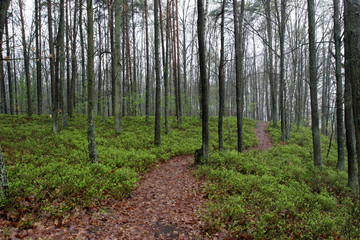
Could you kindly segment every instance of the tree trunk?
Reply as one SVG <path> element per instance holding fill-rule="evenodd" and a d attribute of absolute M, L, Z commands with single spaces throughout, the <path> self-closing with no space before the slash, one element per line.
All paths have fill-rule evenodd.
<path fill-rule="evenodd" d="M 102 43 L 101 30 L 101 22 L 99 19 L 98 24 L 98 32 L 100 41 L 99 42 L 99 50 L 98 48 L 99 53 L 99 57 L 98 74 L 98 91 L 97 108 L 97 115 L 101 115 L 102 107 L 103 102 L 101 93 L 102 89 L 102 53 L 102 48 L 101 41 Z"/>
<path fill-rule="evenodd" d="M 242 124 L 244 100 L 243 97 L 244 80 L 243 73 L 243 59 L 244 55 L 243 48 L 242 23 L 243 16 L 244 10 L 244 0 L 241 1 L 241 9 L 240 16 L 238 16 L 237 2 L 235 0 L 233 1 L 234 15 L 234 22 L 235 44 L 235 51 L 236 73 L 236 94 L 237 124 L 238 146 L 238 152 L 243 152 L 243 133 Z M 238 22 L 239 19 L 239 24 Z"/>
<path fill-rule="evenodd" d="M 218 133 L 219 147 L 219 151 L 224 151 L 223 134 L 223 120 L 225 109 L 225 103 L 224 99 L 225 91 L 224 67 L 224 26 L 225 12 L 225 8 L 226 0 L 223 0 L 221 10 L 221 37 L 220 35 L 221 42 L 220 53 L 219 74 L 219 107 L 218 128 Z"/>
<path fill-rule="evenodd" d="M 7 193 L 9 185 L 8 184 L 8 180 L 6 171 L 5 167 L 4 158 L 3 160 L 1 145 L 0 146 L 0 200 L 4 198 L 7 198 Z M 0 1 L 0 38 L 3 36 L 4 26 L 6 20 L 7 14 L 7 10 L 9 6 L 10 0 Z"/>
<path fill-rule="evenodd" d="M 137 66 L 136 60 L 137 62 L 136 55 L 136 34 L 134 12 L 134 0 L 132 0 L 132 21 L 133 39 L 133 82 L 131 92 L 132 92 L 131 101 L 131 106 L 132 110 L 131 112 L 133 116 L 136 116 L 137 112 L 137 80 L 136 76 L 137 72 L 137 69 L 136 64 Z"/>
<path fill-rule="evenodd" d="M 281 12 L 280 17 L 278 16 L 279 31 L 280 45 L 280 98 L 280 105 L 281 127 L 281 142 L 285 142 L 286 138 L 285 113 L 285 100 L 284 95 L 286 90 L 285 87 L 285 68 L 284 64 L 285 58 L 284 50 L 285 44 L 285 38 L 286 16 L 286 0 L 281 0 Z M 277 1 L 275 1 L 276 7 L 277 9 Z"/>
<path fill-rule="evenodd" d="M 149 115 L 150 89 L 150 69 L 149 50 L 149 46 L 148 27 L 148 9 L 147 0 L 145 0 L 145 16 L 146 34 L 146 81 L 145 79 L 146 83 L 145 82 L 146 87 L 145 108 L 146 122 L 150 121 L 149 120 Z"/>
<path fill-rule="evenodd" d="M 93 164 L 98 162 L 98 158 L 96 149 L 95 132 L 95 101 L 94 90 L 95 86 L 94 75 L 94 40 L 93 17 L 93 9 L 92 0 L 87 0 L 87 14 L 88 22 L 87 26 L 88 40 L 88 52 L 87 50 L 88 58 L 88 68 L 87 72 L 88 86 L 88 139 L 89 145 L 88 145 L 90 161 L 91 160 Z"/>
<path fill-rule="evenodd" d="M 165 134 L 168 134 L 170 130 L 169 127 L 169 101 L 168 92 L 169 94 L 168 85 L 168 74 L 169 48 L 169 28 L 168 23 L 169 19 L 169 11 L 168 13 L 169 6 L 169 2 L 167 2 L 167 6 L 166 10 L 167 14 L 166 35 L 166 51 L 164 45 L 163 22 L 161 5 L 161 1 L 159 1 L 160 18 L 161 36 L 163 59 L 164 82 L 164 87 L 165 95 L 164 93 L 165 101 L 165 107 L 164 111 L 165 123 Z"/>
<path fill-rule="evenodd" d="M 42 79 L 41 66 L 42 68 L 41 60 L 42 56 L 41 55 L 41 5 L 39 1 L 40 0 L 35 0 L 35 14 L 36 28 L 35 32 L 36 36 L 35 35 L 36 43 L 36 63 L 37 75 L 36 73 L 37 79 L 37 95 L 38 115 L 42 115 Z"/>
<path fill-rule="evenodd" d="M 51 9 L 52 4 L 51 0 L 47 0 L 48 16 L 48 21 L 49 47 L 50 67 L 51 86 L 52 112 L 53 123 L 52 127 L 53 133 L 57 133 L 58 131 L 58 120 L 57 101 L 55 96 L 56 94 L 54 93 L 58 90 L 55 84 L 55 56 L 54 47 L 53 34 L 52 25 L 53 27 L 52 18 L 52 7 Z"/>
<path fill-rule="evenodd" d="M 66 37 L 65 35 L 66 43 L 65 41 L 66 47 L 66 58 L 65 56 L 66 62 L 66 96 L 64 99 L 64 104 L 68 104 L 66 106 L 66 112 L 63 114 L 67 115 L 66 114 L 70 115 L 69 108 L 70 110 L 71 100 L 71 91 L 72 93 L 71 86 L 70 67 L 70 61 L 71 59 L 69 49 L 70 51 L 70 31 L 69 16 L 70 14 L 70 19 L 71 17 L 71 10 L 69 14 L 70 1 L 71 0 L 66 0 L 65 5 L 66 3 L 65 27 L 65 31 Z M 65 87 L 65 83 L 64 81 L 64 85 Z M 65 89 L 64 92 L 65 94 Z"/>
<path fill-rule="evenodd" d="M 64 9 L 65 7 L 64 0 L 60 0 L 60 15 L 59 26 L 57 42 L 59 49 L 59 57 L 58 55 L 60 67 L 59 71 L 60 75 L 59 77 L 60 89 L 61 93 L 59 97 L 60 97 L 61 104 L 60 104 L 62 107 L 61 111 L 62 115 L 62 125 L 64 130 L 68 127 L 67 116 L 66 94 L 65 75 L 65 55 L 64 36 L 65 30 Z"/>
<path fill-rule="evenodd" d="M 27 49 L 26 37 L 25 32 L 25 27 L 23 13 L 22 2 L 21 0 L 19 1 L 20 13 L 21 23 L 22 35 L 23 55 L 24 55 L 25 75 L 26 79 L 27 99 L 27 110 L 28 116 L 31 116 L 32 114 L 31 92 L 30 66 Z M 3 25 L 2 28 L 3 30 Z"/>
<path fill-rule="evenodd" d="M 0 73 L 1 91 L 1 109 L 1 113 L 7 114 L 8 113 L 7 108 L 6 89 L 5 80 L 4 63 L 3 65 L 4 61 L 2 60 L 0 62 Z M 0 49 L 0 59 L 4 59 L 3 58 L 3 49 L 1 44 Z M 2 43 L 3 37 L 3 36 L 0 36 L 0 40 Z"/>
<path fill-rule="evenodd" d="M 345 117 L 346 139 L 346 144 L 348 156 L 348 187 L 354 192 L 358 191 L 357 190 L 356 162 L 355 135 L 354 122 L 352 106 L 352 102 L 351 79 L 349 63 L 345 62 L 345 92 L 344 96 L 345 110 Z M 348 42 L 346 34 L 344 40 L 345 44 L 345 59 L 348 59 L 349 50 L 346 48 L 349 46 Z M 347 19 L 345 17 L 345 22 Z"/>
<path fill-rule="evenodd" d="M 154 0 L 154 32 L 155 64 L 156 91 L 155 112 L 155 138 L 154 140 L 155 146 L 159 146 L 161 143 L 161 121 L 160 123 L 161 118 L 160 114 L 161 114 L 160 110 L 161 102 L 161 92 L 160 71 L 160 59 L 159 50 L 160 46 L 159 41 L 159 23 L 158 10 L 159 0 Z"/>
<path fill-rule="evenodd" d="M 8 80 L 9 93 L 10 103 L 10 113 L 12 116 L 15 112 L 14 92 L 14 88 L 13 84 L 11 68 L 11 62 L 10 58 L 11 58 L 10 46 L 9 31 L 8 27 L 8 23 L 7 21 L 5 25 L 6 29 L 6 40 L 7 54 L 7 58 L 8 56 L 9 60 L 7 60 Z"/>
<path fill-rule="evenodd" d="M 76 49 L 77 43 L 76 45 L 77 31 L 77 11 L 78 1 L 75 1 L 74 12 L 73 33 L 72 38 L 71 57 L 71 65 L 72 69 L 71 82 L 71 86 L 69 110 L 69 114 L 71 118 L 73 117 L 75 104 L 76 104 L 75 93 L 75 81 L 77 77 L 77 66 Z"/>
<path fill-rule="evenodd" d="M 341 38 L 340 19 L 339 0 L 334 0 L 334 33 L 335 49 L 336 71 L 335 69 L 336 77 L 336 83 L 337 87 L 336 94 L 336 102 L 337 124 L 337 133 L 338 153 L 338 157 L 337 168 L 345 172 L 345 162 L 344 141 L 344 137 L 343 102 L 343 87 L 342 78 L 341 73 L 342 75 L 341 49 Z"/>
<path fill-rule="evenodd" d="M 360 97 L 360 81 L 359 77 L 360 73 L 360 18 L 358 14 L 360 10 L 360 0 L 344 0 L 344 17 L 345 39 L 344 43 L 345 49 L 345 62 L 346 90 L 350 90 L 346 87 L 349 87 L 349 81 L 351 82 L 352 100 L 352 104 L 354 123 L 358 166 L 360 161 Z M 349 165 L 349 170 L 353 171 L 354 169 L 353 163 L 351 163 L 351 170 Z M 349 137 L 346 142 L 353 140 Z M 352 183 L 351 187 L 354 187 L 356 185 Z M 345 102 L 349 105 L 349 100 Z M 349 91 L 347 91 L 345 95 L 347 95 Z M 360 172 L 360 168 L 358 167 L 358 171 Z M 354 174 L 352 171 L 352 175 Z M 360 181 L 359 184 L 360 187 Z"/>
<path fill-rule="evenodd" d="M 177 85 L 178 95 L 178 106 L 179 112 L 178 121 L 178 125 L 180 126 L 182 122 L 182 113 L 181 94 L 181 83 L 180 78 L 181 80 L 180 62 L 180 47 L 179 34 L 178 7 L 178 0 L 176 0 L 176 15 L 175 13 L 176 19 L 176 28 L 177 46 L 177 81 L 178 87 Z M 175 21 L 174 23 L 174 28 L 175 26 Z M 174 33 L 175 35 L 175 32 Z"/>
<path fill-rule="evenodd" d="M 278 119 L 277 118 L 277 102 L 276 89 L 276 85 L 274 79 L 273 55 L 272 42 L 273 38 L 272 29 L 271 8 L 270 4 L 272 0 L 265 0 L 265 12 L 266 16 L 268 40 L 268 50 L 269 62 L 268 60 L 269 68 L 269 80 L 270 84 L 271 102 L 271 112 L 273 124 L 274 128 L 275 126 L 276 128 Z"/>
<path fill-rule="evenodd" d="M 195 163 L 199 164 L 200 163 L 206 163 L 209 158 L 209 125 L 208 127 L 209 115 L 208 110 L 209 96 L 208 85 L 209 85 L 206 72 L 206 55 L 205 31 L 206 27 L 205 25 L 206 21 L 205 16 L 203 0 L 197 0 L 198 12 L 198 18 L 197 25 L 198 31 L 199 65 L 200 69 L 201 93 L 201 101 L 202 109 L 201 113 L 202 123 L 202 149 L 195 151 Z"/>
<path fill-rule="evenodd" d="M 120 44 L 122 21 L 121 11 L 122 9 L 122 0 L 116 0 L 115 5 L 115 35 L 114 50 L 112 53 L 112 58 L 114 62 L 115 67 L 115 71 L 113 71 L 115 79 L 114 91 L 115 95 L 114 101 L 115 131 L 118 135 L 122 130 L 122 122 L 121 105 L 122 107 L 121 100 L 121 75 L 122 71 L 121 67 L 120 56 L 121 52 L 120 51 Z"/>
<path fill-rule="evenodd" d="M 112 114 L 115 116 L 116 101 L 115 97 L 116 93 L 115 94 L 116 88 L 116 72 L 115 74 L 116 63 L 114 58 L 114 54 L 113 54 L 111 56 L 111 90 L 112 104 L 111 108 L 112 110 Z M 108 4 L 109 14 L 110 15 L 109 20 L 110 43 L 111 51 L 112 53 L 114 53 L 115 49 L 114 34 L 114 8 L 111 0 L 108 0 Z"/>
<path fill-rule="evenodd" d="M 83 9 L 82 11 L 82 6 L 80 6 L 79 11 L 79 24 L 80 36 L 81 54 L 81 59 L 82 77 L 82 91 L 81 100 L 83 104 L 85 103 L 86 99 L 86 74 L 85 55 L 85 44 L 83 31 L 82 24 L 81 24 L 83 20 L 82 15 Z M 84 107 L 83 110 L 84 114 L 86 111 L 86 107 Z"/>
<path fill-rule="evenodd" d="M 308 31 L 309 35 L 309 66 L 310 88 L 311 107 L 312 129 L 313 147 L 314 161 L 314 165 L 318 167 L 322 168 L 321 149 L 320 139 L 319 124 L 318 104 L 317 91 L 317 64 L 316 59 L 315 26 L 316 28 L 315 21 L 315 7 L 314 0 L 308 0 L 308 23 L 309 27 Z"/>

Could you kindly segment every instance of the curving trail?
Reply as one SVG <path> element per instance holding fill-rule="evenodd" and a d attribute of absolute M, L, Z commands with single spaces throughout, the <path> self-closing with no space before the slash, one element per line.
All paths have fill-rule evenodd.
<path fill-rule="evenodd" d="M 19 238 L 48 239 L 145 239 L 206 239 L 202 232 L 203 226 L 199 210 L 205 200 L 204 186 L 204 182 L 196 179 L 192 172 L 193 155 L 179 156 L 165 162 L 160 163 L 151 170 L 142 176 L 138 188 L 131 193 L 131 197 L 120 201 L 111 200 L 103 201 L 100 205 L 90 209 L 84 210 L 75 210 L 67 217 L 60 220 L 56 219 L 44 220 L 35 224 L 36 228 L 28 230 L 20 231 L 15 229 L 9 235 L 15 239 Z M 218 239 L 215 235 L 212 239 Z"/>
<path fill-rule="evenodd" d="M 150 171 L 143 175 L 137 188 L 131 193 L 131 197 L 120 201 L 110 199 L 102 201 L 100 205 L 86 210 L 75 209 L 67 216 L 62 219 L 43 219 L 36 223 L 33 229 L 23 230 L 14 228 L 7 232 L 7 239 L 103 239 L 122 239 L 210 239 L 204 235 L 200 209 L 206 199 L 203 181 L 197 180 L 193 175 L 192 167 L 193 159 L 192 155 L 176 157 L 172 159 L 158 164 Z M 270 122 L 258 122 L 255 131 L 260 144 L 252 149 L 265 150 L 273 146 L 270 136 L 266 129 Z M 226 231 L 212 235 L 211 239 L 226 239 Z"/>

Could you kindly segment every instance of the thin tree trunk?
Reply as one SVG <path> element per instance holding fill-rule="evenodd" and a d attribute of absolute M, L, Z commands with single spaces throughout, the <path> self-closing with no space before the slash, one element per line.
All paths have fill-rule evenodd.
<path fill-rule="evenodd" d="M 340 20 L 339 0 L 334 0 L 334 33 L 335 49 L 336 71 L 335 69 L 336 77 L 336 83 L 337 87 L 336 98 L 336 102 L 337 124 L 337 133 L 338 153 L 338 157 L 337 168 L 345 172 L 345 163 L 344 140 L 344 123 L 343 116 L 344 118 L 343 107 L 343 86 L 341 74 L 342 74 L 341 50 L 341 37 Z"/>
<path fill-rule="evenodd" d="M 352 100 L 352 106 L 354 122 L 355 136 L 358 166 L 360 166 L 360 106 L 360 84 L 359 80 L 360 70 L 360 48 L 359 44 L 360 38 L 360 18 L 358 14 L 360 10 L 360 0 L 344 0 L 344 20 L 345 36 L 344 40 L 345 52 L 345 73 L 346 90 L 348 90 L 345 95 L 346 96 L 349 92 L 348 88 L 351 82 Z M 355 164 L 351 162 L 351 165 L 349 165 L 349 175 L 351 170 L 352 181 L 353 177 L 355 168 L 354 167 Z M 351 136 L 347 138 L 347 143 L 352 142 Z M 346 103 L 349 108 L 349 99 L 347 99 Z M 356 185 L 352 182 L 350 187 L 354 187 Z M 347 120 L 347 126 L 351 126 L 350 125 Z M 360 167 L 358 167 L 358 174 L 360 171 Z M 345 112 L 349 115 L 349 110 Z M 359 187 L 360 185 L 360 177 L 359 179 Z M 349 118 L 346 119 L 350 120 Z"/>
<path fill-rule="evenodd" d="M 85 44 L 83 31 L 82 24 L 81 24 L 83 20 L 82 15 L 83 9 L 82 11 L 82 6 L 80 6 L 79 11 L 79 25 L 80 35 L 81 53 L 81 59 L 82 77 L 82 93 L 81 100 L 83 104 L 86 102 L 86 74 L 85 57 Z M 84 114 L 86 111 L 86 107 L 84 107 L 83 110 Z"/>
<path fill-rule="evenodd" d="M 38 111 L 38 115 L 42 115 L 42 79 L 41 66 L 42 68 L 41 59 L 41 9 L 41 5 L 39 1 L 40 0 L 35 0 L 35 11 L 36 31 L 35 29 L 36 37 L 35 35 L 36 43 L 36 55 L 37 83 L 37 99 Z"/>
<path fill-rule="evenodd" d="M 354 120 L 352 106 L 352 99 L 351 82 L 350 67 L 348 63 L 349 62 L 345 62 L 345 92 L 344 96 L 345 110 L 345 118 L 346 138 L 346 142 L 348 162 L 348 186 L 353 192 L 357 192 L 357 187 L 356 164 L 356 160 L 355 137 Z M 345 59 L 348 59 L 349 52 L 347 48 L 349 47 L 348 40 L 345 34 L 344 44 L 345 50 Z M 346 17 L 345 20 L 346 22 Z"/>
<path fill-rule="evenodd" d="M 322 168 L 321 149 L 320 139 L 319 124 L 318 104 L 317 91 L 317 64 L 316 59 L 315 26 L 315 7 L 314 0 L 308 0 L 308 23 L 309 27 L 308 31 L 309 35 L 309 64 L 310 88 L 311 106 L 312 128 L 313 147 L 314 161 L 314 165 L 318 167 Z"/>
<path fill-rule="evenodd" d="M 116 0 L 115 5 L 115 33 L 114 52 L 112 52 L 112 58 L 115 65 L 115 71 L 113 71 L 115 79 L 114 91 L 115 95 L 114 102 L 115 129 L 115 131 L 118 135 L 122 130 L 122 121 L 121 106 L 122 108 L 121 99 L 121 74 L 122 72 L 120 58 L 120 53 L 121 55 L 120 48 L 121 48 L 120 44 L 122 21 L 121 11 L 122 9 L 122 0 Z"/>
<path fill-rule="evenodd" d="M 177 88 L 178 92 L 178 104 L 179 112 L 178 121 L 178 125 L 180 126 L 182 122 L 182 113 L 181 94 L 181 83 L 180 78 L 181 80 L 180 62 L 180 48 L 179 33 L 178 8 L 178 0 L 176 0 L 176 28 L 177 46 L 177 84 L 178 84 Z M 174 28 L 175 26 L 175 21 L 174 23 Z M 175 35 L 175 32 L 174 33 Z"/>
<path fill-rule="evenodd" d="M 101 41 L 102 43 L 101 30 L 101 23 L 99 19 L 98 24 L 98 32 L 100 41 L 99 42 L 99 50 L 98 50 L 100 54 L 99 55 L 98 75 L 98 91 L 97 108 L 97 115 L 101 115 L 102 109 L 102 97 L 101 93 L 102 83 L 102 62 L 102 53 L 101 55 L 102 48 Z"/>
<path fill-rule="evenodd" d="M 111 57 L 111 87 L 112 105 L 111 107 L 113 115 L 115 116 L 116 100 L 116 92 L 115 94 L 116 88 L 116 71 L 115 73 L 116 63 L 114 57 L 116 55 L 112 54 Z M 110 40 L 111 51 L 113 54 L 115 50 L 114 33 L 114 8 L 111 0 L 108 0 L 108 6 L 110 18 L 109 20 Z M 121 10 L 121 6 L 119 6 L 120 8 Z"/>
<path fill-rule="evenodd" d="M 71 118 L 73 117 L 75 104 L 76 104 L 75 87 L 75 83 L 77 76 L 77 66 L 76 49 L 77 43 L 76 45 L 77 31 L 77 15 L 78 1 L 75 1 L 74 12 L 73 33 L 72 38 L 71 57 L 72 72 L 71 79 L 71 85 L 70 102 L 69 106 L 70 106 L 69 110 L 69 114 Z"/>
<path fill-rule="evenodd" d="M 149 114 L 150 94 L 150 69 L 149 50 L 149 46 L 148 27 L 148 9 L 147 0 L 145 0 L 145 16 L 146 34 L 146 81 L 145 79 L 146 83 L 145 82 L 146 88 L 145 107 L 146 122 L 150 121 L 149 120 Z"/>
<path fill-rule="evenodd" d="M 66 109 L 64 108 L 66 110 L 65 115 L 68 114 L 70 115 L 69 108 L 70 110 L 71 100 L 71 86 L 70 67 L 70 61 L 71 59 L 69 50 L 70 48 L 70 33 L 69 14 L 69 10 L 70 0 L 66 0 L 66 5 L 65 26 L 65 31 L 66 37 L 65 35 L 66 43 L 66 86 L 67 84 L 66 91 L 66 98 L 65 95 L 65 89 L 64 92 L 64 104 L 67 104 Z M 70 19 L 71 17 L 71 11 L 70 13 Z M 64 81 L 64 85 L 65 87 L 65 83 Z"/>
<path fill-rule="evenodd" d="M 7 114 L 8 113 L 7 108 L 6 93 L 5 76 L 3 60 L 1 60 L 0 63 L 0 72 L 1 90 L 1 109 L 2 107 L 1 111 L 2 113 Z M 0 59 L 4 59 L 3 56 L 3 49 L 1 45 L 0 47 Z M 3 36 L 0 36 L 0 40 L 2 43 Z"/>
<path fill-rule="evenodd" d="M 237 120 L 237 124 L 238 146 L 238 152 L 243 152 L 243 131 L 242 126 L 243 108 L 244 104 L 243 93 L 244 82 L 243 71 L 243 58 L 244 54 L 243 49 L 242 22 L 244 10 L 244 0 L 241 1 L 241 9 L 240 16 L 238 16 L 237 2 L 234 0 L 233 3 L 234 13 L 235 47 L 236 74 L 236 98 Z M 239 24 L 238 22 L 239 19 Z"/>
<path fill-rule="evenodd" d="M 161 118 L 160 114 L 161 114 L 160 110 L 161 100 L 161 92 L 160 71 L 160 57 L 159 50 L 160 46 L 159 41 L 159 17 L 158 10 L 159 0 L 154 0 L 154 31 L 155 57 L 155 65 L 156 91 L 155 112 L 155 138 L 154 140 L 155 146 L 159 146 L 161 143 L 161 121 L 160 123 Z"/>
<path fill-rule="evenodd" d="M 23 13 L 22 2 L 21 0 L 19 1 L 20 13 L 21 22 L 22 36 L 23 53 L 24 57 L 25 73 L 26 78 L 27 98 L 27 112 L 30 117 L 32 114 L 31 94 L 31 85 L 30 80 L 31 82 L 30 75 L 30 65 L 28 56 L 26 38 L 25 31 L 25 27 Z"/>
<path fill-rule="evenodd" d="M 136 116 L 137 112 L 137 80 L 136 76 L 137 72 L 136 67 L 137 63 L 135 62 L 137 61 L 136 56 L 136 34 L 134 12 L 134 0 L 132 0 L 132 21 L 133 39 L 133 79 L 132 90 L 131 88 L 132 95 L 131 99 L 132 99 L 131 103 L 132 113 L 133 116 Z"/>
<path fill-rule="evenodd" d="M 160 18 L 161 36 L 163 59 L 164 82 L 164 87 L 165 95 L 164 93 L 165 101 L 165 107 L 164 111 L 165 123 L 165 134 L 168 134 L 170 130 L 169 127 L 169 111 L 168 82 L 168 70 L 169 50 L 169 28 L 168 23 L 169 19 L 168 9 L 169 5 L 168 4 L 166 10 L 167 14 L 166 35 L 166 51 L 165 48 L 164 44 L 163 23 L 162 12 L 161 5 L 161 1 L 159 1 Z M 166 3 L 169 4 L 169 2 Z"/>
<path fill-rule="evenodd" d="M 279 31 L 280 45 L 280 98 L 280 104 L 281 126 L 281 142 L 285 142 L 286 138 L 285 113 L 285 99 L 284 95 L 286 90 L 285 87 L 285 68 L 284 64 L 285 58 L 284 50 L 285 40 L 286 15 L 286 0 L 281 0 L 281 12 L 280 17 L 278 16 Z M 276 7 L 277 9 L 277 1 L 275 1 Z"/>
<path fill-rule="evenodd" d="M 98 163 L 98 158 L 96 149 L 95 132 L 95 102 L 94 97 L 95 99 L 94 92 L 95 85 L 94 76 L 94 40 L 93 17 L 93 11 L 92 0 L 87 0 L 87 14 L 88 22 L 87 26 L 88 40 L 88 52 L 87 50 L 88 58 L 88 68 L 87 72 L 88 86 L 88 140 L 89 144 L 88 146 L 89 152 L 89 156 L 92 163 Z"/>
<path fill-rule="evenodd" d="M 225 109 L 225 103 L 224 99 L 225 91 L 224 67 L 224 30 L 225 12 L 225 8 L 226 0 L 222 0 L 221 15 L 221 38 L 220 36 L 221 42 L 220 53 L 219 74 L 219 107 L 218 128 L 219 150 L 220 151 L 224 151 L 223 134 L 223 120 Z"/>
<path fill-rule="evenodd" d="M 202 112 L 201 110 L 202 126 L 202 149 L 195 151 L 195 163 L 207 162 L 209 158 L 209 128 L 208 124 L 209 118 L 208 106 L 209 100 L 209 96 L 208 85 L 209 85 L 206 72 L 206 57 L 205 30 L 206 26 L 205 25 L 205 20 L 206 22 L 205 16 L 203 0 L 197 0 L 198 12 L 198 16 L 197 27 L 198 31 L 199 65 L 200 69 L 201 93 L 202 97 L 201 98 Z"/>
<path fill-rule="evenodd" d="M 5 25 L 6 31 L 6 40 L 7 54 L 7 58 L 8 56 L 9 60 L 7 60 L 8 80 L 9 93 L 10 103 L 10 113 L 12 116 L 15 112 L 14 92 L 14 88 L 13 84 L 11 68 L 11 62 L 10 58 L 11 54 L 10 49 L 10 45 L 9 34 L 8 23 L 7 21 Z"/>
<path fill-rule="evenodd" d="M 0 146 L 0 201 L 5 198 L 6 200 L 8 193 L 8 187 L 9 189 L 8 179 L 5 166 L 4 160 L 2 155 L 1 144 Z M 9 6 L 10 2 L 9 0 L 5 0 L 0 2 L 0 38 L 2 38 L 4 29 L 4 25 L 6 20 L 7 14 L 7 10 Z"/>
<path fill-rule="evenodd" d="M 59 70 L 59 76 L 60 94 L 59 98 L 61 102 L 60 102 L 62 117 L 62 125 L 65 130 L 68 126 L 67 119 L 66 113 L 67 115 L 66 95 L 65 74 L 65 54 L 64 37 L 65 31 L 64 9 L 65 7 L 64 0 L 60 0 L 60 15 L 59 26 L 57 42 L 58 50 L 59 65 L 60 69 Z"/>
<path fill-rule="evenodd" d="M 273 56 L 272 42 L 273 38 L 272 29 L 271 8 L 270 6 L 271 0 L 265 0 L 265 10 L 267 21 L 267 26 L 268 42 L 268 46 L 269 66 L 269 77 L 270 87 L 271 103 L 271 107 L 272 111 L 271 112 L 273 124 L 274 128 L 275 126 L 276 128 L 278 119 L 277 118 L 277 101 L 276 90 L 276 86 L 274 78 Z"/>

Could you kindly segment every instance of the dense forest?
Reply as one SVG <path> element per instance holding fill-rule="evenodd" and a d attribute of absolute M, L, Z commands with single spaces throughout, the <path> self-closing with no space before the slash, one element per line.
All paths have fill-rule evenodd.
<path fill-rule="evenodd" d="M 66 235 L 77 238 L 146 239 L 150 236 L 162 239 L 280 239 L 299 238 L 303 239 L 360 238 L 359 178 L 360 144 L 360 0 L 182 0 L 56 0 L 5 0 L 0 2 L 0 232 L 6 238 L 43 237 L 59 239 Z M 140 225 L 141 217 L 125 221 L 119 226 L 130 231 L 113 233 L 111 229 L 119 228 L 114 222 L 127 216 L 146 213 L 153 207 L 156 216 L 162 219 L 164 209 L 156 205 L 145 209 L 132 196 L 148 201 L 156 195 L 172 195 L 182 200 L 175 212 L 187 212 L 197 218 L 171 224 L 166 220 L 151 221 L 150 228 L 158 229 L 155 233 L 135 232 L 128 222 Z M 90 231 L 84 222 L 94 223 L 95 215 L 113 220 Z M 183 201 L 190 201 L 196 208 L 189 210 Z M 149 195 L 153 188 L 158 188 L 159 192 Z M 182 199 L 186 193 L 193 200 Z M 148 181 L 155 185 L 146 189 Z"/>

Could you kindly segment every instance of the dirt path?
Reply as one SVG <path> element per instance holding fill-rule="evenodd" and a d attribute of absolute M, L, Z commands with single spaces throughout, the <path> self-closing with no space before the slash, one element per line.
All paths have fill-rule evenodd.
<path fill-rule="evenodd" d="M 100 205 L 90 209 L 75 209 L 67 216 L 62 219 L 44 219 L 40 222 L 35 223 L 34 228 L 26 230 L 14 229 L 8 230 L 6 239 L 109 239 L 113 240 L 118 239 L 209 239 L 203 235 L 203 225 L 199 211 L 205 200 L 204 183 L 197 180 L 193 175 L 191 167 L 193 156 L 189 155 L 175 158 L 159 164 L 150 171 L 143 175 L 136 190 L 131 193 L 131 197 L 122 201 L 108 200 L 102 201 Z M 258 122 L 255 131 L 260 144 L 253 149 L 265 150 L 273 146 L 271 139 L 266 129 L 268 122 Z M 212 239 L 225 239 L 226 232 L 212 235 Z"/>
<path fill-rule="evenodd" d="M 273 145 L 271 138 L 269 134 L 266 130 L 267 127 L 269 126 L 270 122 L 257 121 L 257 127 L 256 125 L 255 130 L 256 136 L 259 142 L 259 145 L 255 147 L 254 148 L 254 149 L 259 150 L 265 150 L 270 148 L 274 146 Z"/>
<path fill-rule="evenodd" d="M 49 219 L 35 224 L 36 228 L 25 230 L 14 229 L 8 233 L 9 239 L 40 239 L 84 239 L 176 239 L 204 239 L 202 232 L 203 228 L 199 211 L 205 199 L 204 194 L 204 183 L 197 180 L 193 175 L 191 167 L 193 160 L 193 156 L 181 156 L 159 164 L 150 171 L 144 174 L 137 189 L 133 191 L 130 198 L 115 202 L 114 200 L 103 201 L 100 205 L 94 208 L 86 210 L 75 210 L 68 216 L 60 220 Z"/>

